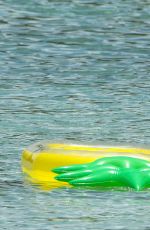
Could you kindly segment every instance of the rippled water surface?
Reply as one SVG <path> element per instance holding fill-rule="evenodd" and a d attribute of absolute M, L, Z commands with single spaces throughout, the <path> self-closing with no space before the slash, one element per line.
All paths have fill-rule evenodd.
<path fill-rule="evenodd" d="M 149 230 L 150 192 L 107 192 L 67 189 L 58 189 L 46 192 L 24 182 L 20 167 L 21 150 L 25 147 L 40 140 L 68 140 L 81 143 L 116 143 L 137 144 L 146 146 L 150 144 L 150 61 L 150 0 L 144 0 L 96 0 L 4 0 L 0 0 L 0 128 L 0 140 L 1 152 L 0 165 L 1 205 L 0 226 L 1 230 L 26 230 L 72 229 L 137 230 Z"/>

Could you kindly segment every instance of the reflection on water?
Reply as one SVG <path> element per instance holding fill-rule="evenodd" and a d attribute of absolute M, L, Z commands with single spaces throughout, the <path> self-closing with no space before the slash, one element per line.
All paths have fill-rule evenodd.
<path fill-rule="evenodd" d="M 149 63 L 150 56 L 149 47 L 149 18 L 150 6 L 148 0 L 118 1 L 78 0 L 74 1 L 60 0 L 55 1 L 45 0 L 12 0 L 0 1 L 0 62 L 1 66 L 0 77 L 0 120 L 1 130 L 0 134 L 1 156 L 0 166 L 1 180 L 1 210 L 0 225 L 1 229 L 61 229 L 65 228 L 96 229 L 138 229 L 149 229 L 149 201 L 149 192 L 136 193 L 122 192 L 77 191 L 72 189 L 61 189 L 45 192 L 24 182 L 20 168 L 20 153 L 25 146 L 41 140 L 67 140 L 84 143 L 120 143 L 148 145 L 150 136 L 149 127 L 150 98 Z"/>

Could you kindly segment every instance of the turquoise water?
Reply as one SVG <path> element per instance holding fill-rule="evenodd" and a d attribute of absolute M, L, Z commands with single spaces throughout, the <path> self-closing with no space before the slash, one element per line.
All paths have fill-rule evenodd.
<path fill-rule="evenodd" d="M 133 230 L 149 230 L 150 193 L 145 191 L 140 193 L 132 192 L 104 192 L 88 190 L 61 189 L 45 192 L 25 182 L 20 169 L 20 159 L 22 149 L 35 142 L 47 139 L 53 141 L 57 140 L 84 143 L 110 143 L 133 145 L 149 146 L 150 142 L 150 64 L 150 26 L 150 5 L 148 0 L 117 0 L 96 0 L 57 0 L 53 1 L 47 0 L 0 0 L 0 7 L 0 128 L 0 144 L 1 148 L 0 173 L 1 194 L 0 199 L 1 205 L 0 228 L 4 230 L 17 229 L 23 230 L 76 229 Z"/>

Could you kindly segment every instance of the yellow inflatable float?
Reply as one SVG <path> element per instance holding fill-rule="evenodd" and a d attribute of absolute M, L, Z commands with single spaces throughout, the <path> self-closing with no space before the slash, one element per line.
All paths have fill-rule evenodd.
<path fill-rule="evenodd" d="M 53 143 L 45 142 L 33 145 L 23 151 L 22 158 L 22 169 L 28 180 L 38 185 L 44 189 L 51 189 L 65 186 L 76 185 L 92 185 L 97 186 L 101 185 L 105 187 L 109 187 L 108 184 L 113 187 L 114 186 L 123 186 L 132 188 L 136 190 L 140 190 L 146 187 L 150 187 L 150 149 L 131 147 L 102 146 L 96 146 L 80 145 L 61 143 Z M 134 182 L 136 182 L 132 184 L 132 176 Z M 129 182 L 129 178 L 131 178 Z"/>

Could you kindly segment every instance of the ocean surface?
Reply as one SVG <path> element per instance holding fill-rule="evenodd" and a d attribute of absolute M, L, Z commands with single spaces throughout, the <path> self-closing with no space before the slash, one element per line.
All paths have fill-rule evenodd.
<path fill-rule="evenodd" d="M 24 148 L 38 141 L 47 140 L 54 141 L 58 140 L 90 144 L 97 143 L 137 145 L 146 147 L 150 145 L 150 0 L 36 0 L 0 0 L 0 144 L 1 148 L 0 155 L 0 203 L 1 207 L 0 216 L 0 230 L 56 230 L 69 229 L 114 230 L 150 230 L 150 191 L 137 192 L 97 191 L 91 190 L 57 189 L 50 191 L 43 191 L 31 184 L 25 182 L 20 165 L 21 153 Z"/>

